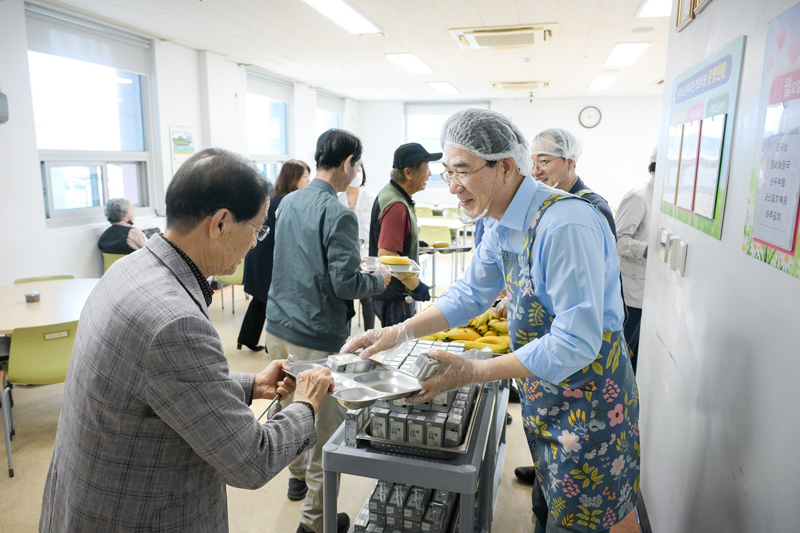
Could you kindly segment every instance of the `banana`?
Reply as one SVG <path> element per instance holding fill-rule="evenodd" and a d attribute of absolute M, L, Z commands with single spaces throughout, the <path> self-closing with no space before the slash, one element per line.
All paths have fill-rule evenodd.
<path fill-rule="evenodd" d="M 424 336 L 419 338 L 419 340 L 431 341 L 435 341 L 438 340 L 437 338 L 432 335 L 427 335 L 429 336 Z"/>
<path fill-rule="evenodd" d="M 476 331 L 470 328 L 454 328 L 447 331 L 447 335 L 450 340 L 466 340 L 473 341 L 481 338 L 481 335 Z"/>
<path fill-rule="evenodd" d="M 494 320 L 489 323 L 489 327 L 499 332 L 508 333 L 508 322 L 504 320 L 503 321 L 499 320 Z"/>
<path fill-rule="evenodd" d="M 493 313 L 491 309 L 486 311 L 477 317 L 476 327 L 479 327 L 488 323 L 490 318 Z"/>
<path fill-rule="evenodd" d="M 469 350 L 472 349 L 477 349 L 479 350 L 488 347 L 492 347 L 487 344 L 469 340 L 463 340 L 457 342 L 465 344 L 465 349 Z"/>
<path fill-rule="evenodd" d="M 448 339 L 448 334 L 445 332 L 436 332 L 438 333 L 434 333 L 430 336 L 435 338 L 435 340 L 442 341 L 447 341 Z"/>
<path fill-rule="evenodd" d="M 476 341 L 479 342 L 490 344 L 502 345 L 503 344 L 508 345 L 508 340 L 501 337 L 495 336 L 484 336 Z"/>
<path fill-rule="evenodd" d="M 407 257 L 386 255 L 387 256 L 380 256 L 379 259 L 383 264 L 392 265 L 408 265 L 412 264 L 411 259 Z"/>
<path fill-rule="evenodd" d="M 478 332 L 478 333 L 482 335 L 486 335 L 489 331 L 489 329 L 488 325 L 484 324 L 475 328 Z"/>
<path fill-rule="evenodd" d="M 435 248 L 446 248 L 450 247 L 450 243 L 445 241 L 437 241 L 431 245 Z"/>

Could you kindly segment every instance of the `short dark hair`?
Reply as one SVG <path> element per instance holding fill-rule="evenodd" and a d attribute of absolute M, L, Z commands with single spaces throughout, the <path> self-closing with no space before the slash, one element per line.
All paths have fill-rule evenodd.
<path fill-rule="evenodd" d="M 315 156 L 316 168 L 319 170 L 329 170 L 339 167 L 348 157 L 352 155 L 352 163 L 353 165 L 361 159 L 363 148 L 361 141 L 357 136 L 348 131 L 334 128 L 326 131 L 318 138 L 316 147 Z"/>
<path fill-rule="evenodd" d="M 360 186 L 364 186 L 365 185 L 367 180 L 367 176 L 363 162 L 361 166 L 362 176 L 362 181 L 360 185 Z"/>
<path fill-rule="evenodd" d="M 656 162 L 652 162 L 648 167 L 648 172 L 650 173 L 654 173 L 656 169 Z"/>
<path fill-rule="evenodd" d="M 183 233 L 189 232 L 204 219 L 221 209 L 228 209 L 237 221 L 253 219 L 273 193 L 272 183 L 262 178 L 251 162 L 242 155 L 219 148 L 209 148 L 195 154 L 182 164 L 169 184 L 165 195 L 167 227 Z"/>
<path fill-rule="evenodd" d="M 126 215 L 130 206 L 132 205 L 130 201 L 124 198 L 113 198 L 108 201 L 105 206 L 105 214 L 108 221 L 113 224 L 120 222 Z"/>
<path fill-rule="evenodd" d="M 275 198 L 281 198 L 298 189 L 298 182 L 307 170 L 310 174 L 311 169 L 306 163 L 300 160 L 290 159 L 283 164 L 275 182 Z"/>

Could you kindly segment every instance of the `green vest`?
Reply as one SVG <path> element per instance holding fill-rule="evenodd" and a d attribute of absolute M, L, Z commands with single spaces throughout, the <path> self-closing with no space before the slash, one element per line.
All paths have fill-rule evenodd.
<path fill-rule="evenodd" d="M 411 238 L 407 256 L 411 259 L 418 262 L 419 258 L 419 233 L 416 215 L 413 207 L 407 197 L 397 189 L 397 187 L 390 182 L 379 193 L 377 197 L 380 210 L 379 220 L 383 215 L 384 211 L 392 204 L 399 202 L 403 203 L 407 209 L 409 217 L 411 229 Z"/>

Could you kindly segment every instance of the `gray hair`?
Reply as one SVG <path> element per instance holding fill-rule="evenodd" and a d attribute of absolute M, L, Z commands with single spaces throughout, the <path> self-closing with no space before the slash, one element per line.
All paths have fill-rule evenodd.
<path fill-rule="evenodd" d="M 108 221 L 113 224 L 120 222 L 126 215 L 131 205 L 132 205 L 130 201 L 124 198 L 115 198 L 108 201 L 105 206 L 105 215 Z"/>

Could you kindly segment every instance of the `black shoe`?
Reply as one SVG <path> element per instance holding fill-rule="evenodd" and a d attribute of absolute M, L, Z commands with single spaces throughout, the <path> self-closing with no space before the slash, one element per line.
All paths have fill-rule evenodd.
<path fill-rule="evenodd" d="M 520 403 L 520 400 L 519 393 L 515 387 L 510 387 L 509 390 L 509 403 Z"/>
<path fill-rule="evenodd" d="M 305 480 L 301 480 L 293 478 L 289 478 L 289 486 L 287 494 L 288 499 L 292 501 L 299 501 L 304 499 L 308 490 L 308 487 Z"/>
<path fill-rule="evenodd" d="M 511 414 L 509 413 L 507 413 L 506 420 L 506 424 L 509 425 L 513 422 L 513 418 Z"/>
<path fill-rule="evenodd" d="M 260 351 L 265 350 L 265 347 L 261 345 L 257 345 L 255 346 L 244 344 L 244 346 L 245 346 L 252 351 L 256 352 Z M 237 349 L 241 350 L 242 349 L 243 343 L 237 343 Z"/>
<path fill-rule="evenodd" d="M 524 484 L 533 485 L 536 479 L 536 472 L 535 467 L 532 466 L 528 467 L 519 467 L 515 468 L 514 473 L 518 480 Z"/>
<path fill-rule="evenodd" d="M 337 513 L 337 533 L 347 533 L 349 529 L 350 523 L 349 516 L 345 513 Z M 302 524 L 298 526 L 296 533 L 314 533 L 306 529 Z"/>

